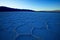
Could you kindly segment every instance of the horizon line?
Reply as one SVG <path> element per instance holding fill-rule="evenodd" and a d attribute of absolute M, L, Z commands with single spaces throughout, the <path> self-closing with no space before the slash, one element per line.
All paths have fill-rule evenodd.
<path fill-rule="evenodd" d="M 29 9 L 25 9 L 28 10 L 39 11 L 60 11 L 59 9 L 57 10 L 37 10 Z M 15 9 L 21 9 L 23 8 L 18 8 L 12 7 L 4 6 L 0 6 L 1 7 L 5 7 Z"/>

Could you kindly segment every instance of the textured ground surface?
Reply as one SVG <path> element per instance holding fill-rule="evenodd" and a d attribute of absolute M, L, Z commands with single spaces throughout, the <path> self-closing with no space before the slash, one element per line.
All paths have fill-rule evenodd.
<path fill-rule="evenodd" d="M 33 12 L 0 12 L 0 40 L 60 40 L 60 13 L 50 13 L 46 12 L 48 13 L 40 12 L 35 12 L 37 13 Z"/>

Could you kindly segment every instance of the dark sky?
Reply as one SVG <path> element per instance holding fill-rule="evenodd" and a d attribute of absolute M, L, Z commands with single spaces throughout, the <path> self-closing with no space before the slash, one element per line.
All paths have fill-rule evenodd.
<path fill-rule="evenodd" d="M 25 9 L 26 9 L 39 10 L 60 10 L 60 0 L 0 0 L 0 6 L 5 6 L 14 8 Z"/>

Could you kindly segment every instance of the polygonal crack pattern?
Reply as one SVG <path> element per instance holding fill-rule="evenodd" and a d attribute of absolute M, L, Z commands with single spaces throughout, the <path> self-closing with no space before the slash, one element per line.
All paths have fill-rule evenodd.
<path fill-rule="evenodd" d="M 23 37 L 27 37 L 27 39 L 26 40 L 28 40 L 29 39 L 29 40 L 32 40 L 32 38 L 35 40 L 42 40 L 43 38 L 42 35 L 40 35 L 41 33 L 39 32 L 46 30 L 43 26 L 42 28 L 38 28 L 38 27 L 35 28 L 35 27 L 19 27 L 16 31 L 17 34 L 16 34 L 16 37 L 15 38 L 17 38 L 19 40 L 19 39 L 21 40 L 26 38 L 23 38 Z M 41 29 L 43 29 L 42 31 Z M 22 37 L 22 39 L 21 38 Z M 33 38 L 33 37 L 35 37 Z M 31 38 L 30 38 L 31 37 Z M 30 38 L 30 39 L 29 38 Z M 34 38 L 35 38 L 35 39 Z"/>
<path fill-rule="evenodd" d="M 24 13 L 20 12 L 22 13 L 18 12 L 3 12 L 5 13 L 0 13 L 0 40 L 54 40 L 60 39 L 56 37 L 58 37 L 57 34 L 60 36 L 59 32 L 60 34 L 59 30 L 60 32 L 60 15 L 58 14 L 50 13 L 35 13 L 31 12 L 33 13 L 28 12 L 30 13 L 26 12 L 28 13 L 22 12 Z M 59 18 L 58 16 L 59 15 Z M 58 22 L 58 20 L 59 20 L 59 21 Z M 58 25 L 58 23 L 59 23 L 59 24 Z M 55 39 L 55 38 L 56 38 L 57 39 Z"/>
<path fill-rule="evenodd" d="M 16 40 L 41 40 L 34 37 L 31 35 L 18 35 L 20 36 L 16 37 Z"/>

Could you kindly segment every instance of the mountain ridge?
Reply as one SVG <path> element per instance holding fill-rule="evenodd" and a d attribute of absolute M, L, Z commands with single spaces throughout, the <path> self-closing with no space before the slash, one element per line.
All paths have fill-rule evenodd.
<path fill-rule="evenodd" d="M 34 12 L 34 10 L 25 9 L 21 9 L 13 8 L 2 6 L 0 6 L 0 12 L 11 11 L 29 11 Z"/>
<path fill-rule="evenodd" d="M 50 11 L 38 11 L 27 9 L 22 9 L 12 8 L 4 6 L 0 6 L 0 12 L 7 12 L 16 11 L 20 11 L 31 12 L 60 12 L 60 10 L 56 10 Z"/>

